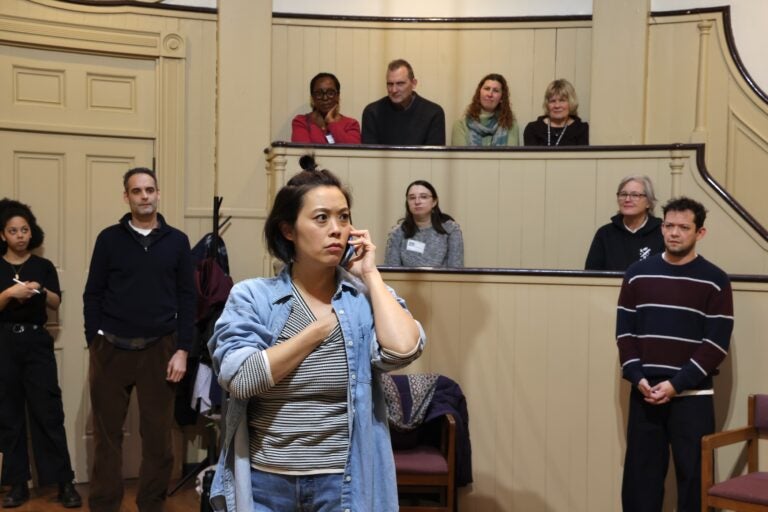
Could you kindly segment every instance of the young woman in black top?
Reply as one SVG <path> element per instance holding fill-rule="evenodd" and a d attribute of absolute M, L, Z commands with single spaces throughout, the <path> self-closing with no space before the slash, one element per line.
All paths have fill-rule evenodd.
<path fill-rule="evenodd" d="M 3 454 L 2 483 L 12 485 L 2 502 L 3 509 L 17 507 L 29 499 L 28 481 L 30 477 L 27 441 L 27 412 L 39 484 L 44 485 L 57 482 L 59 486 L 58 499 L 65 508 L 81 507 L 81 499 L 72 483 L 73 476 L 64 427 L 64 414 L 53 347 L 53 339 L 46 329 L 47 309 L 58 310 L 61 295 L 56 269 L 50 261 L 30 252 L 43 243 L 43 233 L 29 207 L 17 201 L 3 198 L 0 202 L 0 254 L 0 347 L 0 450 Z"/>

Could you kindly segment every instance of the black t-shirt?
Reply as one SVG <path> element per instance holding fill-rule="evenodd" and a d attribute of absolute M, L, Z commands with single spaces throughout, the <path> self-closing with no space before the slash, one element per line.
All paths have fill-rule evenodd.
<path fill-rule="evenodd" d="M 44 325 L 47 320 L 46 300 L 43 294 L 36 294 L 23 303 L 16 299 L 11 299 L 3 310 L 0 310 L 0 322 L 6 323 L 29 323 Z M 24 282 L 33 281 L 40 283 L 43 287 L 52 292 L 61 295 L 57 272 L 51 261 L 33 254 L 22 266 L 16 265 L 19 269 L 19 279 Z M 16 275 L 13 266 L 4 259 L 0 259 L 0 290 L 4 290 L 16 284 L 13 280 Z"/>

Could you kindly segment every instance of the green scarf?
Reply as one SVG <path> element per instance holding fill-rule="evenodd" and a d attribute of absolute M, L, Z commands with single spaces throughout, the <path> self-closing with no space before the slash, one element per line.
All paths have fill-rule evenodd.
<path fill-rule="evenodd" d="M 496 115 L 494 114 L 484 119 L 481 114 L 480 122 L 466 116 L 466 124 L 469 130 L 469 142 L 471 146 L 483 146 L 483 137 L 492 136 L 490 146 L 503 146 L 507 145 L 508 139 L 508 129 L 499 126 Z"/>

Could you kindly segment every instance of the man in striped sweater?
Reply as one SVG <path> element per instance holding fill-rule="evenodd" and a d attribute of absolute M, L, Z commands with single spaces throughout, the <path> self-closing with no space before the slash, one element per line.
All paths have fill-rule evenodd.
<path fill-rule="evenodd" d="M 662 229 L 665 246 L 663 253 L 635 263 L 626 271 L 618 302 L 616 334 L 623 377 L 632 384 L 622 491 L 623 512 L 659 512 L 662 508 L 665 480 L 671 445 L 678 485 L 678 512 L 700 512 L 700 438 L 714 431 L 713 378 L 727 354 L 733 325 L 733 305 L 730 281 L 723 271 L 696 253 L 695 245 L 706 233 L 704 226 L 706 211 L 700 203 L 685 197 L 669 200 L 664 207 Z"/>

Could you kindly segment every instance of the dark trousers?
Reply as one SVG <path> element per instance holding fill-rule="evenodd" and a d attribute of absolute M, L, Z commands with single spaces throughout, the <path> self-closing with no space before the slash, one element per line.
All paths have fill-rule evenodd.
<path fill-rule="evenodd" d="M 175 337 L 167 336 L 143 350 L 127 350 L 116 348 L 102 336 L 97 336 L 90 345 L 90 388 L 94 434 L 93 470 L 90 485 L 89 505 L 92 512 L 119 512 L 123 496 L 122 455 L 123 428 L 132 389 L 136 388 L 139 407 L 142 455 L 136 501 L 140 512 L 154 512 L 163 510 L 173 462 L 171 439 L 175 386 L 166 380 L 167 365 L 175 350 Z"/>
<path fill-rule="evenodd" d="M 13 333 L 10 325 L 0 323 L 0 449 L 3 453 L 2 484 L 24 483 L 31 478 L 27 438 L 27 410 L 29 417 L 29 426 L 39 485 L 72 481 L 74 476 L 71 466 L 64 425 L 64 415 L 61 391 L 58 383 L 56 362 L 53 349 L 53 337 L 43 328 L 32 329 L 28 327 L 23 333 Z"/>
<path fill-rule="evenodd" d="M 623 512 L 661 512 L 664 494 L 664 484 L 668 468 L 670 446 L 675 466 L 678 497 L 677 512 L 701 512 L 701 490 L 701 437 L 714 432 L 714 414 L 713 397 L 709 395 L 674 398 L 668 404 L 654 405 L 645 403 L 640 392 L 635 389 L 631 393 L 627 437 L 627 443 L 622 490 Z"/>

